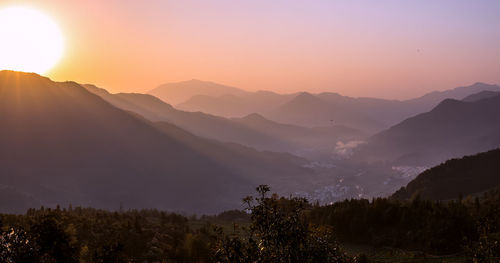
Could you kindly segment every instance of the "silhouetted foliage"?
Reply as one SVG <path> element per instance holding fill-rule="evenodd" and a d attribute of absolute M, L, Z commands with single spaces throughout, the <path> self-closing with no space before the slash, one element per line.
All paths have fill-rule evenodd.
<path fill-rule="evenodd" d="M 357 200 L 348 200 L 328 206 L 318 207 L 311 211 L 311 220 L 319 224 L 329 225 L 336 229 L 336 233 L 340 240 L 347 242 L 367 244 L 377 247 L 385 246 L 419 250 L 443 254 L 461 251 L 464 238 L 474 239 L 476 234 L 474 221 L 464 204 L 457 202 L 442 203 L 417 199 L 408 203 L 382 198 L 378 198 L 371 201 L 365 199 Z"/>
<path fill-rule="evenodd" d="M 153 210 L 131 210 L 123 212 L 112 212 L 88 208 L 48 209 L 31 209 L 24 215 L 0 214 L 0 262 L 215 262 L 344 262 L 348 261 L 371 262 L 372 258 L 362 255 L 356 259 L 346 256 L 340 249 L 337 241 L 355 244 L 364 244 L 377 249 L 401 249 L 418 253 L 465 255 L 474 262 L 498 262 L 500 235 L 500 191 L 489 192 L 479 197 L 466 196 L 460 200 L 443 202 L 423 200 L 417 197 L 410 202 L 384 198 L 369 200 L 348 200 L 327 206 L 311 205 L 303 198 L 285 198 L 268 194 L 269 188 L 261 185 L 258 189 L 258 196 L 245 198 L 247 211 L 228 211 L 218 215 L 187 218 L 181 215 Z"/>
<path fill-rule="evenodd" d="M 154 210 L 132 210 L 121 213 L 79 207 L 66 210 L 42 208 L 38 210 L 30 209 L 24 216 L 10 215 L 2 215 L 2 220 L 8 228 L 3 232 L 0 241 L 0 262 L 150 262 L 210 262 L 210 235 L 202 230 L 193 230 L 189 228 L 187 218 L 180 215 L 167 213 Z"/>
<path fill-rule="evenodd" d="M 492 197 L 480 204 L 484 209 L 477 209 L 480 207 L 476 207 L 478 213 L 477 228 L 479 236 L 478 240 L 471 242 L 467 248 L 467 252 L 474 263 L 481 263 L 500 262 L 500 192 L 496 193 L 487 193 Z M 495 199 L 495 194 L 497 195 Z"/>
<path fill-rule="evenodd" d="M 249 228 L 241 231 L 236 231 L 231 235 L 225 235 L 219 227 L 218 230 L 219 238 L 216 246 L 215 261 L 220 262 L 336 262 L 348 262 L 348 257 L 340 251 L 339 246 L 333 236 L 333 232 L 330 227 L 311 225 L 307 219 L 305 212 L 309 205 L 306 199 L 300 198 L 279 198 L 275 195 L 270 197 L 266 195 L 270 190 L 268 186 L 262 185 L 257 188 L 258 197 L 248 197 L 243 200 L 251 214 L 251 224 Z"/>

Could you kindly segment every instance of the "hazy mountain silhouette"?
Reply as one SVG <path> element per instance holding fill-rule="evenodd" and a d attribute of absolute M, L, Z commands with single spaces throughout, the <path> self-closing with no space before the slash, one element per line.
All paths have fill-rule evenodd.
<path fill-rule="evenodd" d="M 228 94 L 220 96 L 216 96 L 198 95 L 194 96 L 185 102 L 177 105 L 177 108 L 188 111 L 199 111 L 220 116 L 229 117 L 242 117 L 254 113 L 264 114 L 280 105 L 281 105 L 294 98 L 297 94 L 279 94 L 268 91 L 258 91 L 253 93 L 249 93 L 243 96 L 239 96 L 232 94 Z"/>
<path fill-rule="evenodd" d="M 239 97 L 231 94 L 228 94 L 217 97 L 205 95 L 196 95 L 192 97 L 187 101 L 177 105 L 176 107 L 179 109 L 192 112 L 203 112 L 219 116 L 228 117 L 236 117 L 243 116 L 253 111 L 253 107 L 246 105 L 246 101 L 243 97 Z"/>
<path fill-rule="evenodd" d="M 241 117 L 253 113 L 258 113 L 269 119 L 279 122 L 307 126 L 323 126 L 331 124 L 331 121 L 354 128 L 370 131 L 380 131 L 418 114 L 429 111 L 443 100 L 449 98 L 461 100 L 467 96 L 486 90 L 500 91 L 500 87 L 496 85 L 490 85 L 482 83 L 477 83 L 470 86 L 457 88 L 449 90 L 432 92 L 418 98 L 407 100 L 391 100 L 372 98 L 356 98 L 344 96 L 336 93 L 327 92 L 318 94 L 303 93 L 285 94 L 280 94 L 264 91 L 239 95 L 233 93 L 224 95 L 196 95 L 187 101 L 178 105 L 180 109 L 191 111 L 200 111 L 221 116 L 232 117 Z"/>
<path fill-rule="evenodd" d="M 421 97 L 414 99 L 401 101 L 372 98 L 355 98 L 341 95 L 336 93 L 326 92 L 315 95 L 307 93 L 303 93 L 284 105 L 280 106 L 268 115 L 264 115 L 271 119 L 287 123 L 307 125 L 318 125 L 318 123 L 324 123 L 330 119 L 337 123 L 368 131 L 375 131 L 387 128 L 405 119 L 430 110 L 446 98 L 461 99 L 471 94 L 486 90 L 495 90 L 500 91 L 500 87 L 495 85 L 490 85 L 482 83 L 477 83 L 467 87 L 461 87 L 450 90 L 429 93 Z M 315 115 L 315 119 L 310 117 Z"/>
<path fill-rule="evenodd" d="M 335 93 L 326 92 L 315 95 L 318 97 L 337 107 L 341 108 L 345 111 L 355 112 L 378 122 L 378 127 L 386 128 L 399 122 L 404 119 L 414 115 L 429 110 L 419 109 L 414 109 L 403 101 L 363 97 L 356 98 L 345 96 Z"/>
<path fill-rule="evenodd" d="M 500 91 L 500 86 L 496 85 L 492 85 L 479 82 L 469 86 L 459 87 L 453 89 L 442 91 L 435 91 L 424 95 L 418 98 L 413 99 L 405 101 L 407 103 L 411 105 L 416 108 L 417 113 L 430 110 L 442 101 L 446 99 L 450 99 L 461 100 L 468 96 L 472 94 L 478 93 L 482 91 Z"/>
<path fill-rule="evenodd" d="M 6 71 L 0 71 L 0 157 L 2 161 L 0 168 L 0 184 L 8 187 L 10 192 L 27 193 L 36 201 L 46 205 L 70 204 L 112 209 L 117 209 L 122 202 L 125 207 L 154 207 L 162 209 L 198 212 L 210 212 L 237 207 L 241 196 L 252 191 L 253 187 L 267 178 L 278 176 L 294 178 L 299 175 L 307 177 L 312 171 L 301 167 L 307 161 L 290 155 L 277 153 L 260 155 L 257 151 L 242 147 L 236 153 L 224 145 L 212 142 L 210 151 L 221 152 L 220 156 L 241 156 L 240 162 L 225 161 L 209 155 L 178 137 L 191 137 L 190 141 L 195 141 L 196 137 L 172 125 L 159 128 L 155 124 L 115 107 L 78 84 L 73 82 L 58 83 L 35 74 Z M 168 132 L 181 134 L 177 137 L 172 136 Z M 257 173 L 260 178 L 252 178 Z"/>
<path fill-rule="evenodd" d="M 258 114 L 254 113 L 241 118 L 234 118 L 233 120 L 248 128 L 259 131 L 271 137 L 284 140 L 294 147 L 291 152 L 297 155 L 315 158 L 331 157 L 332 150 L 336 147 L 337 142 L 342 141 L 346 142 L 354 140 L 360 140 L 365 138 L 366 134 L 358 130 L 348 127 L 340 125 L 335 125 L 311 128 L 294 125 L 278 123 L 267 119 Z"/>
<path fill-rule="evenodd" d="M 196 95 L 206 95 L 213 96 L 232 95 L 243 96 L 249 94 L 246 91 L 236 88 L 215 83 L 211 82 L 196 80 L 194 79 L 192 80 L 174 83 L 167 83 L 160 86 L 148 92 L 148 93 L 157 97 L 168 103 L 175 105 L 184 102 L 192 97 Z"/>
<path fill-rule="evenodd" d="M 364 138 L 364 134 L 356 130 L 340 126 L 333 126 L 318 128 L 306 128 L 294 125 L 285 125 L 268 120 L 256 113 L 243 118 L 228 119 L 199 112 L 187 112 L 178 110 L 151 95 L 128 93 L 111 94 L 104 90 L 91 85 L 85 85 L 88 89 L 119 108 L 137 113 L 152 121 L 165 121 L 178 126 L 198 136 L 228 142 L 240 143 L 261 150 L 293 152 L 302 156 L 308 156 L 321 154 L 329 155 L 339 140 L 347 141 Z"/>
<path fill-rule="evenodd" d="M 274 186 L 275 191 L 289 193 L 301 188 L 310 178 L 314 171 L 303 167 L 310 162 L 304 159 L 290 154 L 265 151 L 257 151 L 252 148 L 233 143 L 222 143 L 218 141 L 201 138 L 187 132 L 171 124 L 164 122 L 158 122 L 153 125 L 158 128 L 170 137 L 174 138 L 189 147 L 217 162 L 238 172 L 245 175 L 254 183 L 264 182 Z"/>
<path fill-rule="evenodd" d="M 370 138 L 368 143 L 359 148 L 353 158 L 370 161 L 387 161 L 405 165 L 435 165 L 448 159 L 485 151 L 500 146 L 500 99 L 500 95 L 474 102 L 466 102 L 450 99 L 446 99 L 431 111 L 408 119 Z"/>
<path fill-rule="evenodd" d="M 462 101 L 467 102 L 473 102 L 493 97 L 498 96 L 500 95 L 500 91 L 481 91 L 481 92 L 469 95 L 470 96 L 465 97 Z"/>
<path fill-rule="evenodd" d="M 500 149 L 497 149 L 471 156 L 467 156 L 460 159 L 455 159 L 449 160 L 442 164 L 428 170 L 419 175 L 406 186 L 394 193 L 392 197 L 398 199 L 404 200 L 414 198 L 418 196 L 425 199 L 441 200 L 456 199 L 460 195 L 464 196 L 478 193 L 500 187 Z"/>
<path fill-rule="evenodd" d="M 312 127 L 316 126 L 339 125 L 351 127 L 367 131 L 376 131 L 384 127 L 382 124 L 355 111 L 334 103 L 331 103 L 319 97 L 309 93 L 303 92 L 288 102 L 278 107 L 264 116 L 266 116 L 273 120 L 284 123 L 288 123 Z"/>

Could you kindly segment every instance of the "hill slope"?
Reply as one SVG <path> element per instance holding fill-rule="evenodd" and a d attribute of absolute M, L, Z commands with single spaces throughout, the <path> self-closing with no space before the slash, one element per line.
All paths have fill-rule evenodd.
<path fill-rule="evenodd" d="M 184 102 L 192 97 L 196 95 L 207 95 L 214 96 L 231 95 L 242 96 L 248 94 L 246 91 L 236 88 L 215 83 L 211 82 L 197 80 L 193 79 L 194 80 L 185 81 L 174 83 L 167 83 L 160 86 L 148 92 L 148 93 L 157 97 L 168 103 L 175 105 Z"/>
<path fill-rule="evenodd" d="M 279 94 L 268 91 L 259 91 L 243 95 L 227 94 L 218 96 L 214 95 L 195 95 L 188 100 L 175 106 L 179 109 L 194 112 L 200 111 L 207 113 L 230 118 L 237 117 L 242 117 L 253 113 L 264 114 L 270 111 L 294 98 L 298 94 Z"/>
<path fill-rule="evenodd" d="M 286 94 L 279 94 L 263 91 L 241 95 L 230 93 L 223 95 L 197 95 L 176 107 L 189 111 L 200 111 L 221 116 L 232 117 L 241 117 L 253 113 L 258 113 L 269 119 L 279 122 L 304 126 L 323 126 L 331 124 L 330 120 L 342 125 L 346 125 L 358 129 L 369 131 L 373 130 L 378 132 L 417 114 L 429 111 L 445 99 L 449 98 L 458 100 L 462 100 L 466 96 L 487 90 L 494 91 L 500 91 L 500 86 L 481 83 L 477 83 L 469 86 L 442 91 L 432 92 L 417 98 L 408 100 L 392 100 L 373 98 L 358 98 L 343 96 L 336 93 L 328 92 L 317 94 L 302 93 Z"/>
<path fill-rule="evenodd" d="M 355 110 L 348 109 L 342 105 L 332 103 L 307 92 L 303 92 L 288 102 L 278 107 L 264 116 L 279 122 L 294 124 L 311 127 L 318 126 L 325 126 L 334 124 L 351 127 L 367 131 L 376 131 L 380 129 L 384 126 L 376 121 L 367 117 L 364 115 L 359 113 Z"/>
<path fill-rule="evenodd" d="M 467 156 L 460 159 L 453 159 L 430 169 L 419 175 L 406 186 L 394 193 L 392 197 L 398 199 L 409 199 L 418 195 L 422 198 L 428 199 L 439 200 L 453 199 L 461 195 L 466 195 L 473 194 L 489 190 L 500 186 L 500 149 L 497 149 L 471 156 Z"/>
<path fill-rule="evenodd" d="M 452 89 L 441 91 L 436 91 L 428 93 L 418 98 L 412 99 L 406 101 L 410 106 L 420 110 L 415 113 L 420 113 L 431 109 L 437 105 L 442 101 L 446 99 L 450 99 L 461 100 L 470 95 L 478 93 L 484 91 L 500 91 L 500 86 L 483 83 L 479 82 L 469 86 L 459 87 Z"/>
<path fill-rule="evenodd" d="M 482 91 L 478 93 L 472 94 L 462 99 L 462 101 L 467 102 L 473 102 L 493 97 L 498 96 L 500 95 L 500 91 L 489 91 L 485 90 L 487 91 Z"/>
<path fill-rule="evenodd" d="M 318 128 L 307 128 L 294 125 L 285 125 L 268 120 L 257 114 L 252 114 L 243 118 L 228 119 L 199 112 L 188 112 L 178 110 L 151 95 L 128 93 L 111 94 L 104 90 L 91 85 L 84 85 L 88 90 L 98 95 L 115 106 L 125 110 L 137 113 L 152 121 L 165 121 L 180 127 L 198 136 L 221 141 L 238 143 L 261 150 L 288 152 L 308 157 L 315 156 L 319 154 L 329 155 L 339 140 L 348 141 L 363 138 L 364 134 L 356 130 L 340 126 L 333 126 Z"/>
<path fill-rule="evenodd" d="M 370 138 L 367 144 L 360 147 L 353 157 L 371 162 L 386 161 L 402 165 L 421 165 L 432 166 L 451 158 L 461 157 L 465 155 L 486 151 L 500 146 L 500 100 L 500 96 L 493 97 L 474 102 L 465 102 L 449 99 L 443 101 L 431 111 L 408 119 Z"/>
<path fill-rule="evenodd" d="M 301 167 L 303 160 L 299 158 L 279 155 L 274 159 L 255 167 L 252 171 L 246 172 L 248 167 L 254 167 L 257 160 L 262 160 L 258 152 L 248 149 L 238 164 L 214 158 L 179 139 L 170 135 L 150 122 L 117 108 L 73 82 L 58 83 L 34 74 L 5 71 L 0 71 L 0 157 L 2 161 L 0 168 L 0 184 L 8 187 L 9 191 L 19 193 L 45 205 L 69 204 L 111 209 L 117 209 L 121 202 L 127 208 L 155 208 L 196 212 L 209 212 L 238 207 L 240 198 L 251 191 L 261 178 L 272 177 L 277 174 L 285 176 L 308 175 L 311 171 Z M 220 147 L 225 156 L 232 156 L 231 150 L 213 143 L 213 147 Z M 180 129 L 184 136 L 193 136 Z M 171 130 L 178 130 L 174 125 Z"/>

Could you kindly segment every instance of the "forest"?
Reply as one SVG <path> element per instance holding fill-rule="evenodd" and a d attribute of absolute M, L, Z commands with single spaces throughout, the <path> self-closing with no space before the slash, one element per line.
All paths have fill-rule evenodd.
<path fill-rule="evenodd" d="M 442 260 L 448 258 L 458 259 L 462 262 L 498 262 L 500 255 L 500 191 L 492 191 L 476 197 L 469 196 L 449 201 L 432 201 L 416 198 L 410 201 L 401 201 L 389 198 L 347 200 L 326 206 L 311 204 L 305 199 L 293 197 L 285 198 L 270 193 L 270 187 L 258 186 L 256 197 L 246 197 L 243 201 L 247 209 L 240 211 L 229 211 L 213 216 L 187 216 L 155 210 L 132 210 L 111 212 L 97 209 L 76 207 L 31 209 L 22 215 L 1 214 L 0 262 L 7 262 L 398 262 L 401 252 L 408 257 L 406 262 L 427 262 L 432 259 Z M 354 245 L 369 247 L 376 251 L 389 251 L 381 258 L 379 253 L 356 253 L 348 248 Z"/>

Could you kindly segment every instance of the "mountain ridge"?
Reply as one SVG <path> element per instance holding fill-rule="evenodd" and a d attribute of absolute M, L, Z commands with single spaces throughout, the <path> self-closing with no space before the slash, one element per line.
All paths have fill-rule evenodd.
<path fill-rule="evenodd" d="M 321 155 L 328 155 L 339 140 L 350 140 L 364 138 L 365 134 L 355 129 L 337 126 L 326 126 L 319 129 L 307 128 L 295 125 L 288 125 L 269 120 L 261 115 L 254 113 L 241 118 L 226 118 L 207 114 L 200 112 L 188 112 L 176 109 L 160 100 L 149 95 L 127 94 L 112 94 L 98 90 L 89 86 L 90 90 L 94 90 L 106 100 L 118 107 L 129 111 L 133 111 L 153 121 L 165 121 L 178 126 L 198 136 L 216 140 L 241 144 L 261 150 L 287 152 L 291 152 L 305 157 L 318 156 L 313 148 L 320 148 Z M 148 107 L 155 103 L 158 107 Z M 145 101 L 149 98 L 151 102 Z M 143 97 L 145 100 L 139 101 Z M 320 142 L 321 138 L 325 142 Z"/>
<path fill-rule="evenodd" d="M 500 116 L 496 113 L 500 111 L 500 95 L 474 102 L 465 102 L 453 99 L 447 99 L 443 101 L 430 111 L 407 119 L 396 125 L 371 137 L 368 142 L 357 149 L 353 158 L 358 158 L 370 161 L 386 161 L 409 165 L 435 165 L 442 161 L 452 158 L 484 151 L 500 146 Z"/>
<path fill-rule="evenodd" d="M 228 94 L 239 95 L 244 95 L 248 93 L 248 92 L 241 89 L 208 81 L 203 81 L 195 79 L 190 80 L 178 82 L 166 83 L 159 86 L 147 92 L 148 94 L 153 95 L 161 99 L 166 102 L 171 104 L 176 105 L 183 102 L 187 100 L 195 95 L 205 95 L 220 96 Z"/>
<path fill-rule="evenodd" d="M 413 180 L 392 195 L 392 198 L 403 200 L 409 200 L 417 197 L 425 199 L 440 200 L 446 200 L 459 198 L 461 196 L 471 195 L 490 190 L 500 186 L 500 166 L 498 162 L 500 159 L 500 149 L 496 149 L 457 159 L 452 159 L 425 171 L 419 175 Z"/>
<path fill-rule="evenodd" d="M 116 210 L 122 202 L 128 208 L 155 208 L 173 211 L 185 211 L 195 213 L 208 213 L 238 207 L 240 198 L 251 192 L 253 187 L 261 183 L 272 182 L 278 177 L 285 182 L 287 177 L 294 178 L 315 174 L 312 170 L 302 167 L 308 160 L 277 153 L 271 154 L 262 154 L 250 148 L 242 148 L 235 154 L 235 147 L 229 148 L 217 142 L 210 142 L 211 146 L 224 156 L 239 156 L 237 164 L 223 163 L 170 134 L 176 133 L 185 136 L 194 136 L 197 142 L 205 143 L 205 139 L 201 139 L 169 124 L 166 128 L 118 108 L 74 82 L 54 82 L 47 78 L 34 74 L 0 71 L 0 146 L 0 157 L 2 161 L 0 168 L 0 184 L 5 185 L 19 193 L 26 193 L 47 206 L 58 204 L 65 206 L 71 204 Z M 256 161 L 263 166 L 255 166 Z"/>

